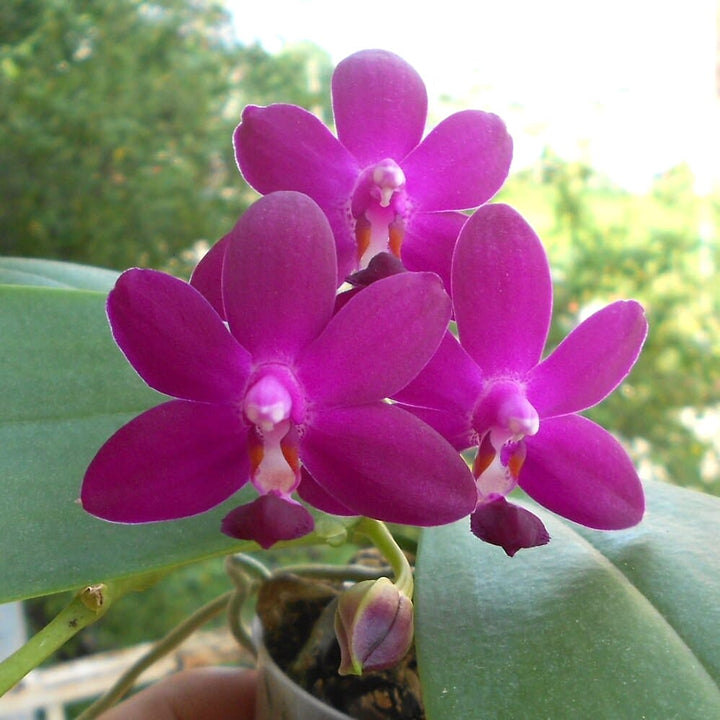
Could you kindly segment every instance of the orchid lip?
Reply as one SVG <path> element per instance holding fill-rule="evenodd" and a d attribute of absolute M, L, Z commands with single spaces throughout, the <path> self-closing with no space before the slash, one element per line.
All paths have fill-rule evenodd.
<path fill-rule="evenodd" d="M 476 480 L 479 505 L 490 501 L 494 497 L 507 495 L 516 487 L 525 456 L 525 450 L 524 437 L 534 435 L 538 432 L 540 423 L 538 413 L 526 397 L 524 387 L 518 380 L 502 379 L 493 383 L 477 405 L 474 415 L 475 428 L 480 440 L 473 470 Z"/>
<path fill-rule="evenodd" d="M 297 382 L 288 368 L 277 363 L 262 367 L 250 384 L 245 396 L 243 408 L 246 418 L 255 427 L 250 441 L 252 462 L 251 478 L 253 484 L 262 494 L 271 493 L 286 497 L 299 485 L 300 471 L 297 448 L 297 433 L 293 432 L 294 419 L 302 417 L 303 403 Z"/>

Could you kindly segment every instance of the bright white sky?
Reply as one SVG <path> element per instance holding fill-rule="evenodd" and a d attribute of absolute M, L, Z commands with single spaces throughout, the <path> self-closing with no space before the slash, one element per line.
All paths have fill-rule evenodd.
<path fill-rule="evenodd" d="M 413 0 L 364 0 L 352 3 L 340 0 L 225 0 L 234 13 L 238 38 L 246 44 L 258 40 L 269 51 L 281 50 L 283 44 L 309 40 L 327 50 L 336 62 L 354 51 L 370 47 L 386 48 L 402 56 L 420 72 L 429 88 L 432 123 L 463 106 L 495 111 L 506 121 L 515 141 L 514 169 L 530 164 L 546 143 L 565 158 L 583 157 L 630 189 L 646 189 L 654 175 L 684 160 L 692 164 L 701 192 L 720 181 L 720 117 L 714 93 L 716 13 L 717 0 L 600 0 L 592 4 L 583 0 L 474 0 Z"/>

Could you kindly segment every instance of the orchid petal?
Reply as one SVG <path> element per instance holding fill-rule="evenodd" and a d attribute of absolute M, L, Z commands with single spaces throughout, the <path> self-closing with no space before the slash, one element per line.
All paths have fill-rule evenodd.
<path fill-rule="evenodd" d="M 472 360 L 452 334 L 447 330 L 437 351 L 417 377 L 393 396 L 396 401 L 411 405 L 438 408 L 458 412 L 469 419 L 476 400 L 482 394 L 484 385 L 482 373 L 476 363 Z"/>
<path fill-rule="evenodd" d="M 453 254 L 460 231 L 469 217 L 459 212 L 448 212 L 428 213 L 420 212 L 412 215 L 407 224 L 401 250 L 403 262 L 409 271 L 431 271 L 437 273 L 442 279 L 446 289 L 450 291 L 451 263 Z"/>
<path fill-rule="evenodd" d="M 229 233 L 213 245 L 201 259 L 193 271 L 189 283 L 205 297 L 222 319 L 226 319 L 222 295 L 222 268 L 226 250 L 230 237 Z"/>
<path fill-rule="evenodd" d="M 383 50 L 366 50 L 354 54 L 339 63 L 334 72 L 332 80 L 332 91 L 335 122 L 340 142 L 357 158 L 362 168 L 389 157 L 399 161 L 420 142 L 424 129 L 427 111 L 427 95 L 423 81 L 415 70 L 397 55 Z"/>
<path fill-rule="evenodd" d="M 487 376 L 522 374 L 535 366 L 539 360 L 546 340 L 550 322 L 552 301 L 552 287 L 548 262 L 540 240 L 524 219 L 512 208 L 502 203 L 482 206 L 468 220 L 461 231 L 454 254 L 451 286 L 455 312 L 461 343 Z"/>
<path fill-rule="evenodd" d="M 346 278 L 346 282 L 352 286 L 350 289 L 341 291 L 336 297 L 335 312 L 339 311 L 348 301 L 364 288 L 379 280 L 392 275 L 406 272 L 406 268 L 396 256 L 388 252 L 381 252 L 372 257 L 367 267 L 352 274 Z"/>
<path fill-rule="evenodd" d="M 115 340 L 139 375 L 154 389 L 175 397 L 205 402 L 229 402 L 240 399 L 250 372 L 250 356 L 229 333 L 222 320 L 203 296 L 186 282 L 161 272 L 135 268 L 123 273 L 108 297 L 107 312 Z"/>
<path fill-rule="evenodd" d="M 298 360 L 298 376 L 314 403 L 321 405 L 352 405 L 378 400 L 397 392 L 421 370 L 438 347 L 450 316 L 450 302 L 437 275 L 429 273 L 400 273 L 375 282 L 352 298 L 338 311 L 320 337 L 311 344 Z"/>
<path fill-rule="evenodd" d="M 428 425 L 443 437 L 458 451 L 466 450 L 477 443 L 477 438 L 471 423 L 469 412 L 449 411 L 403 404 L 397 401 L 396 406 L 412 414 Z"/>
<path fill-rule="evenodd" d="M 520 473 L 519 484 L 533 499 L 550 510 L 573 521 L 592 528 L 610 530 L 631 527 L 641 520 L 644 510 L 643 489 L 631 460 L 618 441 L 604 429 L 584 417 L 573 415 L 566 415 L 542 421 L 539 432 L 535 436 L 526 437 L 527 457 Z"/>
<path fill-rule="evenodd" d="M 474 208 L 486 202 L 500 189 L 508 174 L 512 157 L 512 141 L 502 120 L 494 114 L 475 110 L 466 110 L 449 116 L 433 129 L 417 148 L 400 163 L 407 180 L 406 191 L 417 209 L 425 211 L 458 210 Z"/>
<path fill-rule="evenodd" d="M 468 467 L 454 449 L 429 427 L 410 414 L 392 405 L 380 402 L 353 408 L 336 409 L 316 414 L 305 430 L 300 452 L 302 462 L 318 484 L 341 504 L 359 514 L 385 521 L 425 526 L 444 524 L 468 515 L 473 509 L 477 498 L 474 481 Z"/>
<path fill-rule="evenodd" d="M 471 532 L 485 542 L 501 546 L 509 557 L 513 557 L 518 550 L 548 544 L 550 536 L 541 520 L 528 510 L 508 502 L 503 496 L 498 496 L 491 501 L 480 505 L 471 515 Z"/>
<path fill-rule="evenodd" d="M 355 159 L 316 116 L 297 106 L 285 104 L 275 104 L 264 107 L 248 106 L 244 109 L 241 122 L 234 132 L 234 146 L 239 169 L 249 184 L 261 194 L 282 190 L 293 190 L 307 194 L 324 208 L 342 204 L 350 195 L 360 169 Z"/>
<path fill-rule="evenodd" d="M 647 333 L 647 325 L 642 306 L 634 301 L 618 301 L 605 307 L 588 318 L 572 331 L 550 356 L 529 372 L 527 389 L 528 399 L 542 417 L 578 412 L 595 405 L 609 395 L 627 375 L 637 359 Z"/>
<path fill-rule="evenodd" d="M 104 444 L 87 469 L 81 492 L 81 503 L 87 512 L 107 520 L 124 523 L 140 523 L 181 518 L 204 512 L 224 501 L 249 480 L 249 462 L 246 443 L 247 429 L 235 407 L 176 400 L 153 408 L 140 415 L 121 428 Z"/>
<path fill-rule="evenodd" d="M 301 468 L 302 479 L 297 491 L 298 495 L 308 504 L 326 513 L 341 516 L 352 516 L 357 514 L 355 512 L 346 507 L 319 485 L 305 468 Z"/>
<path fill-rule="evenodd" d="M 306 535 L 314 529 L 314 521 L 312 515 L 301 505 L 290 498 L 281 497 L 273 494 L 268 494 L 259 497 L 250 503 L 239 506 L 226 515 L 221 524 L 222 533 L 238 539 L 255 541 L 266 550 L 279 541 L 289 541 Z"/>
<path fill-rule="evenodd" d="M 277 192 L 261 198 L 248 209 L 232 231 L 223 268 L 223 289 L 224 303 L 231 331 L 241 344 L 251 352 L 256 363 L 269 359 L 289 360 L 320 333 L 332 315 L 336 288 L 336 263 L 334 242 L 326 219 L 319 207 L 305 195 L 293 192 Z"/>

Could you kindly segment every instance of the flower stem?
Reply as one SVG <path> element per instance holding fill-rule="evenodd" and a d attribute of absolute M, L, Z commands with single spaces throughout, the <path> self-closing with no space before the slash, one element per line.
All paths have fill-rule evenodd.
<path fill-rule="evenodd" d="M 357 564 L 349 565 L 317 564 L 302 564 L 300 565 L 291 565 L 280 568 L 279 572 L 320 579 L 358 582 L 365 580 L 373 580 L 390 574 L 392 568 L 388 566 L 377 568 Z"/>
<path fill-rule="evenodd" d="M 155 644 L 151 650 L 130 667 L 102 697 L 91 705 L 76 720 L 92 720 L 121 700 L 131 689 L 140 675 L 153 664 L 171 651 L 200 627 L 224 611 L 227 606 L 233 591 L 229 591 L 211 601 L 196 611 Z"/>
<path fill-rule="evenodd" d="M 391 533 L 383 522 L 363 517 L 354 528 L 356 532 L 368 538 L 384 556 L 392 568 L 395 576 L 395 586 L 411 600 L 413 595 L 414 585 L 412 568 L 407 558 Z"/>
<path fill-rule="evenodd" d="M 24 645 L 0 664 L 0 696 L 17 684 L 26 675 L 50 656 L 81 630 L 101 618 L 107 611 L 112 603 L 128 592 L 148 585 L 148 575 L 123 580 L 88 586 L 78 592 L 69 604 L 41 630 L 37 633 Z"/>

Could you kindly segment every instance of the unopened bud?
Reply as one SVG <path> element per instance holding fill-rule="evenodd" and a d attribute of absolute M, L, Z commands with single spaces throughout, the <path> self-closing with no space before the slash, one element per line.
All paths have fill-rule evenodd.
<path fill-rule="evenodd" d="M 359 582 L 340 596 L 335 617 L 335 630 L 341 651 L 340 675 L 361 675 L 363 671 L 380 670 L 393 666 L 402 659 L 407 652 L 413 640 L 413 606 L 411 600 L 386 577 Z"/>

